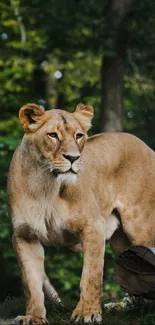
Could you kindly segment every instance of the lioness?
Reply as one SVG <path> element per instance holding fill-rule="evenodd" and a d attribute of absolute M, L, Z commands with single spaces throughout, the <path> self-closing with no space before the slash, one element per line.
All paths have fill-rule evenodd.
<path fill-rule="evenodd" d="M 8 193 L 10 212 L 13 225 L 13 243 L 21 269 L 25 292 L 27 300 L 26 316 L 18 316 L 15 320 L 15 324 L 46 324 L 46 313 L 44 305 L 44 292 L 54 296 L 58 299 L 44 271 L 44 251 L 42 245 L 64 245 L 76 251 L 82 249 L 84 258 L 82 276 L 80 285 L 81 291 L 79 303 L 73 312 L 72 317 L 78 321 L 83 318 L 84 322 L 101 322 L 101 297 L 105 244 L 105 240 L 111 238 L 112 246 L 117 254 L 131 244 L 140 244 L 148 246 L 154 246 L 155 212 L 155 154 L 149 147 L 136 137 L 125 133 L 110 133 L 95 135 L 87 139 L 87 132 L 90 127 L 94 112 L 91 106 L 79 104 L 73 114 L 62 110 L 56 110 L 44 111 L 35 104 L 27 104 L 20 109 L 19 118 L 25 132 L 22 142 L 16 150 L 11 163 L 8 181 Z"/>

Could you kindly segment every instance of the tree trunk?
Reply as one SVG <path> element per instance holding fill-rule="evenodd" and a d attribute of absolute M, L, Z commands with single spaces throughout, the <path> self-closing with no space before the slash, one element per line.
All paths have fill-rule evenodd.
<path fill-rule="evenodd" d="M 102 60 L 101 71 L 101 89 L 102 93 L 101 98 L 101 132 L 105 131 L 122 131 L 123 127 L 123 83 L 124 73 L 125 59 L 127 44 L 128 35 L 127 26 L 127 17 L 131 7 L 133 0 L 112 0 L 109 3 L 108 21 L 109 39 L 112 46 L 112 55 L 103 56 Z"/>

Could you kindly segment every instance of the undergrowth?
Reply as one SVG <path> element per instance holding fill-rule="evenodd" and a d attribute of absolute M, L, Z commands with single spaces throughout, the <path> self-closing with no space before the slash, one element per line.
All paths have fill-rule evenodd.
<path fill-rule="evenodd" d="M 128 306 L 128 307 L 122 310 L 115 308 L 109 311 L 105 310 L 103 305 L 103 318 L 102 325 L 155 325 L 155 302 L 152 302 L 147 305 L 145 305 L 140 302 L 132 306 Z M 8 297 L 4 302 L 0 304 L 0 325 L 10 325 L 13 319 L 18 315 L 24 314 L 25 308 L 25 302 L 24 298 L 14 298 Z M 74 324 L 74 322 L 70 320 L 71 314 L 75 306 L 72 305 L 68 306 L 66 305 L 62 306 L 55 303 L 51 301 L 46 302 L 47 313 L 47 317 L 50 325 L 65 325 Z"/>

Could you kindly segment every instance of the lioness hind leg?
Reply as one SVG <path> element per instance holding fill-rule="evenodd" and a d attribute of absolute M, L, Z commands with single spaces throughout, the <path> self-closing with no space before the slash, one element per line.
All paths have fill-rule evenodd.
<path fill-rule="evenodd" d="M 61 299 L 60 299 L 58 294 L 54 287 L 51 284 L 49 279 L 46 274 L 47 273 L 44 273 L 43 286 L 43 290 L 48 299 L 53 300 L 58 303 L 61 303 Z"/>
<path fill-rule="evenodd" d="M 24 286 L 24 290 L 26 298 L 26 316 L 19 316 L 14 320 L 14 324 L 18 325 L 34 325 L 38 324 L 39 325 L 47 323 L 46 318 L 46 311 L 44 305 L 44 294 L 42 289 L 43 285 L 44 271 L 44 252 L 43 248 L 37 239 L 27 241 L 19 237 L 13 236 L 13 243 L 21 269 L 22 273 L 22 278 Z"/>

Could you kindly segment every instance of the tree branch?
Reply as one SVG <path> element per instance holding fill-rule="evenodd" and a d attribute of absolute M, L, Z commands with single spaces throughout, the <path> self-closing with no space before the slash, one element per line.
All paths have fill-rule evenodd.
<path fill-rule="evenodd" d="M 19 11 L 19 7 L 18 6 L 14 0 L 10 0 L 10 3 L 13 10 L 14 14 L 19 26 L 21 37 L 21 43 L 23 47 L 26 41 L 26 30 L 24 25 L 23 22 L 22 18 Z"/>

